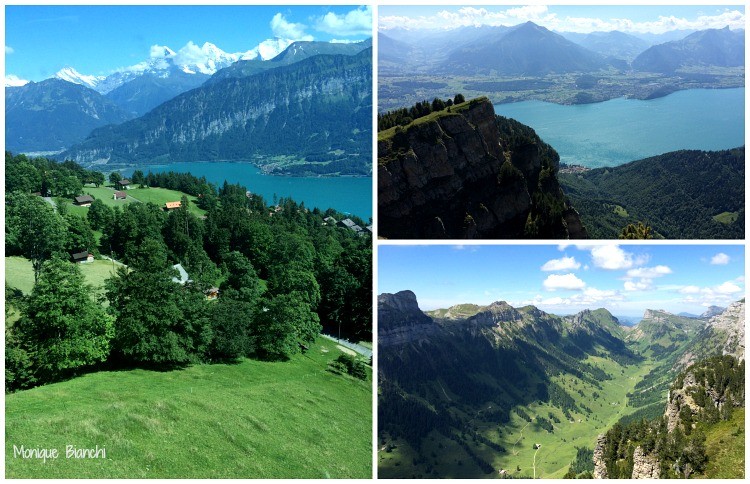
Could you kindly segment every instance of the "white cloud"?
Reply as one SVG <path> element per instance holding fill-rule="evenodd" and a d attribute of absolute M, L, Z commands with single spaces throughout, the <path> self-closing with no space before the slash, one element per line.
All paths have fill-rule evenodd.
<path fill-rule="evenodd" d="M 578 269 L 582 266 L 580 263 L 576 261 L 574 257 L 564 257 L 560 259 L 553 259 L 546 262 L 541 268 L 542 271 L 558 271 Z"/>
<path fill-rule="evenodd" d="M 697 286 L 691 285 L 690 286 L 686 286 L 678 290 L 679 293 L 684 294 L 698 294 L 701 292 L 701 288 Z"/>
<path fill-rule="evenodd" d="M 728 281 L 716 286 L 710 287 L 686 286 L 679 289 L 678 293 L 685 295 L 683 302 L 705 306 L 710 306 L 714 305 L 725 306 L 737 300 L 744 292 L 743 288 L 735 284 L 736 281 Z"/>
<path fill-rule="evenodd" d="M 11 47 L 7 45 L 5 45 L 5 54 L 8 55 L 12 54 L 14 53 L 14 49 Z"/>
<path fill-rule="evenodd" d="M 734 294 L 742 292 L 742 288 L 731 282 L 726 282 L 714 288 L 714 291 L 719 294 Z"/>
<path fill-rule="evenodd" d="M 156 44 L 151 46 L 150 51 L 149 57 L 153 59 L 174 57 L 175 53 L 169 47 Z"/>
<path fill-rule="evenodd" d="M 297 40 L 312 41 L 313 37 L 305 33 L 306 26 L 304 24 L 288 22 L 281 13 L 275 14 L 270 23 L 271 28 L 274 36 L 279 38 L 283 38 Z"/>
<path fill-rule="evenodd" d="M 264 60 L 272 59 L 282 52 L 295 41 L 291 39 L 281 39 L 278 38 L 274 39 L 268 39 L 263 41 L 256 47 L 242 54 L 241 58 L 244 60 L 248 60 L 256 58 L 259 56 Z"/>
<path fill-rule="evenodd" d="M 710 263 L 713 265 L 726 265 L 730 262 L 730 258 L 727 254 L 723 253 L 718 253 L 712 257 Z"/>
<path fill-rule="evenodd" d="M 636 291 L 644 291 L 649 290 L 653 288 L 652 281 L 649 279 L 641 279 L 640 281 L 636 282 L 628 280 L 624 282 L 624 289 L 631 292 Z"/>
<path fill-rule="evenodd" d="M 29 82 L 28 80 L 22 79 L 17 76 L 12 74 L 5 75 L 5 87 L 19 87 L 28 84 Z"/>
<path fill-rule="evenodd" d="M 713 15 L 700 14 L 693 19 L 671 16 L 660 16 L 651 21 L 636 22 L 626 18 L 575 17 L 569 16 L 561 17 L 555 13 L 551 13 L 548 7 L 541 5 L 532 5 L 503 9 L 465 7 L 441 10 L 432 16 L 407 17 L 399 16 L 380 16 L 378 23 L 379 29 L 387 30 L 394 28 L 421 29 L 452 29 L 458 27 L 488 25 L 516 25 L 530 20 L 551 30 L 577 32 L 607 31 L 616 30 L 640 33 L 662 33 L 674 30 L 698 30 L 729 27 L 733 29 L 745 28 L 745 15 L 740 8 L 726 9 Z"/>
<path fill-rule="evenodd" d="M 372 35 L 372 10 L 371 6 L 363 6 L 341 15 L 330 12 L 323 16 L 318 18 L 315 25 L 315 29 L 327 33 L 340 36 L 353 36 Z"/>
<path fill-rule="evenodd" d="M 593 264 L 596 267 L 608 270 L 618 270 L 629 269 L 636 265 L 633 254 L 625 251 L 615 245 L 600 246 L 593 247 L 591 251 Z"/>
<path fill-rule="evenodd" d="M 631 278 L 640 278 L 651 279 L 667 275 L 672 273 L 672 270 L 667 266 L 661 265 L 653 267 L 645 267 L 633 269 L 627 271 L 627 276 Z"/>
<path fill-rule="evenodd" d="M 578 278 L 574 274 L 570 273 L 564 275 L 552 274 L 547 277 L 543 283 L 544 288 L 549 291 L 554 291 L 559 289 L 566 290 L 581 290 L 586 286 L 585 282 Z"/>

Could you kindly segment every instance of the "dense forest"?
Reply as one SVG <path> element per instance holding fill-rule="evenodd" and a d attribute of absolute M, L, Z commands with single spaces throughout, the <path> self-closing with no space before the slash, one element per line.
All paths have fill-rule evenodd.
<path fill-rule="evenodd" d="M 69 162 L 62 163 L 6 153 L 6 256 L 22 256 L 33 263 L 35 286 L 28 296 L 6 285 L 6 311 L 17 310 L 19 319 L 6 327 L 6 392 L 62 379 L 93 368 L 143 367 L 165 369 L 201 362 L 232 361 L 244 357 L 283 360 L 305 349 L 323 329 L 352 339 L 371 340 L 371 238 L 323 221 L 330 216 L 338 220 L 347 217 L 333 210 L 310 209 L 290 199 L 281 199 L 274 208 L 242 186 L 225 183 L 220 188 L 188 174 L 133 174 L 143 186 L 177 189 L 195 197 L 206 215 L 200 218 L 190 210 L 188 196 L 183 196 L 180 207 L 168 212 L 153 203 L 130 203 L 114 208 L 96 199 L 82 217 L 62 200 L 82 193 L 83 184 L 104 184 L 104 175 Z M 84 281 L 80 266 L 70 262 L 72 253 L 84 251 L 122 263 L 115 276 L 106 281 L 104 294 L 97 299 Z M 175 265 L 180 263 L 190 278 L 182 281 Z M 363 220 L 350 216 L 358 225 L 368 225 Z M 49 203 L 39 195 L 57 197 Z M 218 289 L 219 298 L 207 297 Z"/>
<path fill-rule="evenodd" d="M 673 239 L 739 239 L 744 237 L 745 225 L 745 148 L 741 147 L 732 150 L 714 151 L 682 150 L 632 162 L 618 167 L 596 169 L 577 174 L 560 174 L 560 182 L 564 191 L 578 211 L 591 238 L 616 239 L 626 225 L 642 222 L 653 230 L 653 237 Z"/>

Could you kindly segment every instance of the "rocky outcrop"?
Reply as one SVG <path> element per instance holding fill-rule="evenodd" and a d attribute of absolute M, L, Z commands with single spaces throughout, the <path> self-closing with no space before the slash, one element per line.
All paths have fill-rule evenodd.
<path fill-rule="evenodd" d="M 709 306 L 705 312 L 700 315 L 701 318 L 711 318 L 718 315 L 725 311 L 726 308 L 724 308 L 717 306 Z"/>
<path fill-rule="evenodd" d="M 720 314 L 710 319 L 709 323 L 709 327 L 716 331 L 723 332 L 725 337 L 722 347 L 722 354 L 729 354 L 735 356 L 740 360 L 744 360 L 745 352 L 745 301 L 743 300 L 733 303 Z"/>
<path fill-rule="evenodd" d="M 604 459 L 604 451 L 606 443 L 606 434 L 600 434 L 597 438 L 597 442 L 593 454 L 594 469 L 593 476 L 596 479 L 607 479 L 608 475 L 606 465 Z"/>
<path fill-rule="evenodd" d="M 427 340 L 437 332 L 439 328 L 432 319 L 423 313 L 419 308 L 415 294 L 411 291 L 401 291 L 395 294 L 383 293 L 378 296 L 378 332 L 379 346 L 384 347 Z"/>
<path fill-rule="evenodd" d="M 495 117 L 493 106 L 487 98 L 481 98 L 420 119 L 405 128 L 397 127 L 392 135 L 382 137 L 378 143 L 378 178 L 379 234 L 387 238 L 517 238 L 531 235 L 540 238 L 586 238 L 585 231 L 576 212 L 566 202 L 556 178 L 559 159 L 556 152 L 538 138 L 531 129 L 513 121 Z M 534 195 L 541 192 L 554 200 L 553 205 L 561 211 L 555 215 L 554 210 L 535 206 Z M 516 135 L 519 125 L 532 134 Z"/>
<path fill-rule="evenodd" d="M 655 456 L 647 455 L 639 445 L 634 451 L 633 458 L 633 470 L 631 478 L 634 479 L 655 479 L 659 478 L 660 471 L 660 467 L 658 459 Z"/>
<path fill-rule="evenodd" d="M 678 370 L 684 368 L 697 361 L 716 354 L 730 355 L 734 356 L 739 360 L 744 360 L 745 352 L 745 303 L 744 299 L 731 304 L 719 314 L 710 318 L 706 326 L 697 336 L 694 341 L 677 362 L 675 366 Z"/>
<path fill-rule="evenodd" d="M 680 423 L 680 413 L 683 407 L 689 407 L 692 415 L 699 412 L 700 408 L 696 403 L 691 394 L 691 387 L 696 386 L 695 375 L 690 372 L 685 375 L 682 388 L 674 389 L 670 390 L 664 416 L 667 418 L 667 428 L 668 432 L 672 432 Z"/>

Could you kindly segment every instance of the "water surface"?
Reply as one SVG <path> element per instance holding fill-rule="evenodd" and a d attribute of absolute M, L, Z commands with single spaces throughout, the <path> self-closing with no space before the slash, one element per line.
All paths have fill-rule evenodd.
<path fill-rule="evenodd" d="M 557 150 L 563 163 L 583 165 L 589 167 L 616 166 L 627 162 L 681 149 L 721 150 L 744 145 L 744 88 L 731 89 L 698 89 L 679 91 L 664 97 L 645 101 L 620 98 L 599 103 L 580 105 L 561 105 L 538 101 L 526 101 L 515 103 L 494 105 L 497 114 L 515 119 L 534 128 L 539 136 Z"/>
<path fill-rule="evenodd" d="M 208 181 L 220 185 L 226 180 L 230 183 L 239 183 L 247 187 L 251 192 L 261 194 L 269 205 L 274 201 L 274 196 L 278 197 L 291 198 L 298 202 L 304 202 L 306 207 L 311 208 L 317 207 L 322 210 L 333 208 L 341 212 L 357 215 L 367 221 L 372 215 L 372 177 L 291 177 L 264 175 L 257 167 L 249 163 L 217 162 L 181 162 L 165 165 L 146 165 L 139 168 L 146 173 L 150 171 L 157 173 L 170 171 L 179 172 L 188 172 L 198 177 L 205 176 Z M 132 170 L 127 170 L 126 176 L 132 175 Z"/>

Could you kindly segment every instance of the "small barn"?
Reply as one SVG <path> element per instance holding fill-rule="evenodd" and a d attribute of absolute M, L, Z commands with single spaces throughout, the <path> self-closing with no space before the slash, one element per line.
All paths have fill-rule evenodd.
<path fill-rule="evenodd" d="M 124 200 L 128 197 L 127 196 L 126 192 L 122 191 L 115 191 L 114 194 L 114 200 Z"/>
<path fill-rule="evenodd" d="M 74 263 L 90 263 L 94 261 L 94 254 L 87 251 L 81 251 L 83 252 L 72 253 L 71 258 Z"/>
<path fill-rule="evenodd" d="M 81 195 L 83 196 L 78 196 L 74 198 L 75 205 L 83 207 L 90 207 L 92 203 L 94 200 L 92 196 L 90 195 Z"/>
<path fill-rule="evenodd" d="M 172 202 L 166 202 L 165 205 L 164 210 L 167 211 L 178 209 L 181 207 L 181 201 L 176 201 Z"/>
<path fill-rule="evenodd" d="M 122 179 L 117 182 L 117 186 L 122 190 L 126 190 L 130 188 L 131 181 L 128 179 Z"/>

